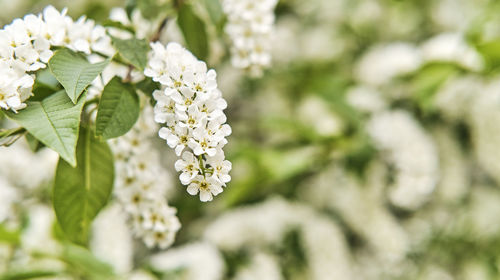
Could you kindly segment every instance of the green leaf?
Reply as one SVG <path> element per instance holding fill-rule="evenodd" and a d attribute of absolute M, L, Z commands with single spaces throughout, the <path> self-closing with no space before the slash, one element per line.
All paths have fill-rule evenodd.
<path fill-rule="evenodd" d="M 220 1 L 218 0 L 204 0 L 204 3 L 210 17 L 212 21 L 215 25 L 219 24 L 223 18 L 223 12 Z"/>
<path fill-rule="evenodd" d="M 28 101 L 25 109 L 19 111 L 17 114 L 12 112 L 6 112 L 7 116 L 23 127 L 30 133 L 44 144 L 60 154 L 59 155 L 74 167 L 76 164 L 75 152 L 78 136 L 80 117 L 85 100 L 84 96 L 75 106 L 71 101 L 63 90 L 48 97 L 41 101 Z"/>
<path fill-rule="evenodd" d="M 460 73 L 460 68 L 453 64 L 449 63 L 431 63 L 423 66 L 416 74 L 413 78 L 410 83 L 412 98 L 425 112 L 429 112 L 433 110 L 434 98 L 435 95 L 440 86 L 450 77 L 459 73 Z"/>
<path fill-rule="evenodd" d="M 13 231 L 9 230 L 2 224 L 0 224 L 0 243 L 5 242 L 5 243 L 14 244 L 19 244 L 20 242 L 20 235 L 19 231 Z"/>
<path fill-rule="evenodd" d="M 93 132 L 82 127 L 77 148 L 77 156 L 78 168 L 73 168 L 64 161 L 59 160 L 57 167 L 55 178 L 53 201 L 55 212 L 59 224 L 70 241 L 83 245 L 87 243 L 89 229 L 92 221 L 98 213 L 106 204 L 112 190 L 114 179 L 114 173 L 113 156 L 107 144 L 99 141 L 93 137 Z"/>
<path fill-rule="evenodd" d="M 140 11 L 143 17 L 147 19 L 153 19 L 157 18 L 162 11 L 162 5 L 160 5 L 160 1 L 154 0 L 137 0 L 135 1 L 134 1 L 136 6 Z M 132 11 L 129 15 L 130 18 L 132 14 Z M 169 2 L 171 1 L 166 1 Z"/>
<path fill-rule="evenodd" d="M 21 127 L 17 127 L 19 128 L 5 129 L 0 129 L 0 146 L 9 146 L 15 142 L 21 137 L 25 134 L 26 130 Z"/>
<path fill-rule="evenodd" d="M 28 132 L 25 136 L 25 138 L 30 148 L 33 152 L 37 152 L 38 151 L 42 148 L 44 147 L 43 143 L 42 143 L 32 135 L 29 133 Z"/>
<path fill-rule="evenodd" d="M 54 76 L 50 70 L 51 69 L 43 69 L 38 71 L 37 70 L 35 84 L 42 84 L 46 86 L 55 90 L 58 90 L 59 82 Z"/>
<path fill-rule="evenodd" d="M 115 76 L 104 88 L 99 104 L 96 122 L 96 135 L 101 136 L 106 139 L 122 136 L 131 129 L 137 120 L 139 115 L 140 107 L 139 99 L 132 85 L 123 83 L 120 78 Z"/>
<path fill-rule="evenodd" d="M 491 69 L 494 68 L 498 68 L 500 65 L 500 40 L 493 40 L 491 41 L 479 43 L 476 47 L 477 51 L 482 55 L 486 63 L 487 67 Z"/>
<path fill-rule="evenodd" d="M 143 70 L 147 65 L 147 54 L 149 50 L 148 43 L 143 39 L 138 39 L 134 38 L 125 40 L 113 37 L 112 38 L 112 43 L 115 48 L 124 60 L 129 63 L 141 70 Z"/>
<path fill-rule="evenodd" d="M 129 26 L 123 24 L 123 23 L 107 19 L 102 24 L 102 26 L 109 27 L 111 27 L 119 29 L 130 32 L 130 33 L 135 34 L 135 32 L 133 28 Z"/>
<path fill-rule="evenodd" d="M 84 275 L 83 279 L 113 279 L 113 267 L 106 263 L 96 258 L 90 251 L 85 248 L 75 245 L 69 244 L 69 243 L 64 246 L 62 257 L 75 271 L 81 271 Z"/>
<path fill-rule="evenodd" d="M 205 60 L 209 53 L 208 46 L 207 35 L 204 23 L 194 12 L 191 6 L 185 3 L 179 10 L 177 22 L 182 32 L 189 50 L 196 56 L 200 59 Z"/>
<path fill-rule="evenodd" d="M 149 97 L 152 98 L 153 91 L 156 90 L 160 89 L 159 83 L 154 82 L 151 78 L 147 77 L 146 78 L 139 82 L 135 84 L 136 89 L 140 90 L 142 92 Z"/>
<path fill-rule="evenodd" d="M 110 61 L 109 59 L 98 63 L 92 64 L 87 61 L 85 57 L 68 49 L 61 49 L 56 51 L 52 58 L 48 62 L 49 67 L 56 79 L 62 84 L 66 91 L 72 102 L 76 104 L 78 98 L 90 83 L 100 74 Z"/>

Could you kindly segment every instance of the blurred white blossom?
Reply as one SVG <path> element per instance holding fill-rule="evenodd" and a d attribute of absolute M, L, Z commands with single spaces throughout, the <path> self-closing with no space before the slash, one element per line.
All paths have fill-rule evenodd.
<path fill-rule="evenodd" d="M 222 5 L 224 12 L 228 18 L 228 22 L 225 26 L 225 31 L 229 36 L 232 42 L 231 51 L 231 59 L 233 66 L 240 68 L 249 70 L 253 75 L 261 75 L 263 68 L 267 68 L 271 62 L 271 39 L 273 32 L 274 18 L 274 9 L 278 1 L 274 0 L 223 0 Z"/>

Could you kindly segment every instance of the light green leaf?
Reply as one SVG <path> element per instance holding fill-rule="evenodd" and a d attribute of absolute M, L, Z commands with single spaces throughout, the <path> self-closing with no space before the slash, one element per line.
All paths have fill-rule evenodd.
<path fill-rule="evenodd" d="M 61 49 L 57 51 L 49 61 L 48 64 L 51 71 L 55 77 L 63 86 L 71 100 L 76 104 L 78 98 L 86 88 L 103 70 L 106 67 L 110 60 L 108 59 L 98 63 L 92 64 L 87 61 L 85 57 L 68 49 Z"/>
<path fill-rule="evenodd" d="M 64 246 L 62 254 L 62 258 L 76 271 L 81 271 L 84 276 L 87 276 L 82 278 L 87 279 L 99 280 L 102 279 L 113 279 L 113 267 L 106 263 L 100 260 L 96 257 L 87 249 L 80 246 L 74 245 L 69 243 Z"/>
<path fill-rule="evenodd" d="M 25 136 L 25 138 L 30 148 L 33 152 L 37 152 L 38 151 L 42 148 L 44 147 L 43 143 L 42 143 L 32 135 L 29 133 L 28 132 Z"/>
<path fill-rule="evenodd" d="M 192 8 L 189 4 L 184 4 L 179 11 L 178 16 L 177 22 L 182 32 L 186 42 L 188 49 L 196 56 L 200 59 L 205 60 L 208 54 L 208 46 L 207 35 L 204 23 L 194 12 Z"/>
<path fill-rule="evenodd" d="M 133 28 L 120 22 L 108 19 L 103 22 L 102 21 L 102 26 L 106 27 L 110 27 L 119 29 L 130 32 L 130 33 L 135 34 L 135 32 Z"/>
<path fill-rule="evenodd" d="M 26 134 L 26 130 L 21 127 L 17 127 L 19 128 L 5 129 L 0 129 L 0 146 L 7 146 L 7 147 L 14 143 L 21 137 L 25 134 Z"/>
<path fill-rule="evenodd" d="M 220 1 L 218 0 L 204 0 L 204 3 L 207 10 L 212 21 L 216 25 L 220 23 L 223 17 L 223 12 Z"/>
<path fill-rule="evenodd" d="M 114 173 L 113 156 L 107 144 L 99 141 L 93 137 L 93 132 L 82 127 L 76 152 L 77 156 L 78 168 L 73 168 L 64 161 L 59 161 L 56 172 L 54 189 L 53 202 L 56 215 L 59 224 L 66 235 L 71 241 L 83 245 L 87 243 L 89 229 L 92 221 L 98 213 L 106 204 L 112 190 L 114 179 Z"/>
<path fill-rule="evenodd" d="M 140 40 L 135 38 L 124 40 L 118 38 L 112 37 L 112 43 L 115 48 L 124 60 L 129 63 L 141 70 L 143 70 L 147 65 L 147 54 L 149 50 L 148 44 L 144 39 Z"/>
<path fill-rule="evenodd" d="M 104 88 L 99 104 L 96 122 L 96 136 L 102 136 L 105 140 L 123 135 L 131 129 L 137 120 L 139 115 L 140 107 L 139 99 L 133 86 L 122 82 L 119 77 L 114 77 Z"/>
<path fill-rule="evenodd" d="M 60 91 L 40 101 L 28 101 L 25 109 L 21 110 L 17 113 L 10 112 L 6 112 L 7 116 L 23 127 L 36 138 L 44 144 L 60 154 L 61 157 L 73 166 L 76 165 L 75 151 L 78 137 L 79 129 L 80 117 L 85 100 L 84 96 L 76 105 L 73 104 L 64 91 Z"/>
<path fill-rule="evenodd" d="M 0 224 L 0 243 L 19 244 L 20 240 L 20 235 L 19 231 L 15 231 L 9 230 L 2 224 Z"/>

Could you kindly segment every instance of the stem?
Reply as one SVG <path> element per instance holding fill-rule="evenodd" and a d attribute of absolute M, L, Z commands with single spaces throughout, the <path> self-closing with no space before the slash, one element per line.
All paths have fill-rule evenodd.
<path fill-rule="evenodd" d="M 122 65 L 129 66 L 130 64 L 126 62 L 119 58 L 119 56 L 115 55 L 111 58 L 112 61 Z M 109 56 L 102 53 L 101 52 L 93 51 L 93 53 L 98 55 L 104 58 L 109 58 Z"/>
<path fill-rule="evenodd" d="M 97 97 L 94 98 L 89 100 L 85 103 L 85 107 L 86 106 L 96 103 L 99 103 L 99 98 Z"/>
<path fill-rule="evenodd" d="M 166 19 L 163 19 L 154 35 L 151 37 L 150 42 L 154 42 L 159 40 L 161 36 L 161 34 L 166 25 L 168 21 L 168 17 L 164 18 Z"/>
<path fill-rule="evenodd" d="M 205 173 L 205 169 L 203 165 L 203 157 L 204 156 L 200 155 L 198 157 L 199 162 L 199 166 L 201 170 L 204 177 L 205 178 L 206 178 Z"/>

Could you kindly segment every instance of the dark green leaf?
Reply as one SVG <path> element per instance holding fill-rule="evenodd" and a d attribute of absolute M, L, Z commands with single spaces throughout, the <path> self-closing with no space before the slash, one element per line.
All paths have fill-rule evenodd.
<path fill-rule="evenodd" d="M 151 78 L 146 77 L 146 78 L 136 84 L 135 83 L 135 87 L 149 97 L 152 97 L 152 94 L 154 90 L 158 90 L 160 87 L 159 88 L 159 83 L 154 82 Z"/>
<path fill-rule="evenodd" d="M 186 42 L 188 49 L 196 56 L 200 59 L 205 60 L 209 53 L 208 46 L 207 35 L 204 23 L 194 12 L 192 8 L 189 4 L 184 4 L 179 10 L 177 22 L 182 32 Z"/>
<path fill-rule="evenodd" d="M 129 63 L 141 70 L 145 68 L 147 64 L 147 55 L 149 48 L 147 43 L 143 38 L 142 40 L 134 38 L 125 40 L 113 37 L 112 38 L 112 43 L 115 48 L 124 60 Z"/>
<path fill-rule="evenodd" d="M 109 59 L 98 63 L 92 64 L 87 61 L 85 57 L 68 49 L 61 49 L 56 51 L 52 58 L 50 59 L 48 64 L 50 69 L 57 80 L 62 84 L 71 100 L 76 104 L 78 98 L 90 83 L 100 74 L 110 61 Z"/>
<path fill-rule="evenodd" d="M 122 82 L 119 77 L 114 77 L 104 88 L 99 104 L 96 122 L 96 136 L 102 136 L 105 140 L 123 135 L 131 129 L 137 120 L 139 115 L 140 107 L 139 99 L 133 86 Z"/>
<path fill-rule="evenodd" d="M 85 97 L 81 98 L 79 102 L 75 105 L 73 104 L 64 91 L 60 91 L 40 101 L 28 101 L 25 109 L 19 111 L 17 114 L 12 112 L 6 112 L 7 116 L 11 119 L 15 121 L 35 137 L 47 146 L 59 153 L 62 158 L 72 165 L 76 166 L 75 150 L 78 136 L 80 117 L 85 100 Z"/>
<path fill-rule="evenodd" d="M 56 172 L 54 189 L 53 202 L 58 222 L 70 241 L 83 245 L 87 244 L 88 234 L 92 221 L 98 213 L 106 204 L 112 190 L 114 179 L 114 173 L 113 156 L 108 146 L 105 142 L 101 142 L 94 138 L 92 130 L 81 128 L 76 155 L 77 156 L 78 168 L 73 168 L 64 161 L 59 160 Z"/>

